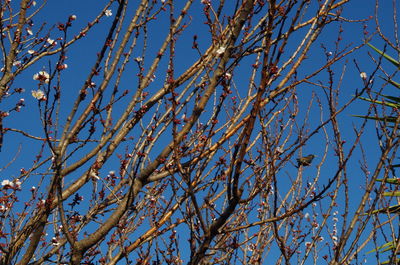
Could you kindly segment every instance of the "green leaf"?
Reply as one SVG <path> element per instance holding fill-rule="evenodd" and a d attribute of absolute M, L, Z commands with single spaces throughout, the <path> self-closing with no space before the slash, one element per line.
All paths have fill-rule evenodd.
<path fill-rule="evenodd" d="M 386 54 L 382 51 L 378 49 L 369 43 L 366 44 L 371 47 L 373 49 L 378 53 L 380 54 L 387 60 L 393 64 L 398 68 L 400 67 L 400 63 L 396 60 L 390 56 Z"/>
<path fill-rule="evenodd" d="M 393 197 L 398 196 L 396 197 L 400 196 L 400 191 L 393 191 L 389 192 L 385 192 L 384 191 L 383 196 L 389 196 Z"/>
<path fill-rule="evenodd" d="M 364 215 L 369 214 L 386 213 L 399 213 L 400 211 L 400 203 L 399 205 L 395 205 L 388 207 L 383 208 L 372 211 L 369 212 Z"/>
<path fill-rule="evenodd" d="M 392 261 L 389 260 L 385 261 L 381 263 L 382 265 L 387 264 L 391 264 L 391 262 Z M 398 263 L 400 260 L 400 259 L 395 258 L 397 259 L 395 259 L 395 264 L 399 264 Z"/>
<path fill-rule="evenodd" d="M 369 99 L 371 98 L 359 97 L 359 98 L 365 101 L 375 103 L 381 105 L 387 106 L 389 107 L 396 108 L 400 107 L 400 104 L 395 102 L 398 100 L 400 100 L 400 98 L 395 97 L 391 96 L 385 96 L 387 95 L 378 94 L 381 96 L 393 100 L 391 101 L 384 101 Z"/>
<path fill-rule="evenodd" d="M 396 178 L 389 178 L 387 179 L 383 182 L 387 183 L 391 184 L 400 185 L 400 179 Z M 382 180 L 384 179 L 378 179 L 375 181 L 382 182 L 384 181 Z"/>
<path fill-rule="evenodd" d="M 377 248 L 370 251 L 365 254 L 370 254 L 370 253 L 378 251 L 382 253 L 390 250 L 394 248 L 395 246 L 395 241 L 391 241 L 386 243 L 381 246 L 377 247 Z"/>
<path fill-rule="evenodd" d="M 387 80 L 389 83 L 396 87 L 400 89 L 400 83 L 398 83 L 392 80 Z"/>
<path fill-rule="evenodd" d="M 389 100 L 390 103 L 398 105 L 396 106 L 399 107 L 400 105 L 400 97 L 390 96 L 391 95 L 378 94 L 381 96 Z"/>
<path fill-rule="evenodd" d="M 384 77 L 379 77 L 381 78 L 387 82 L 391 84 L 397 88 L 399 88 L 400 90 L 400 83 L 398 83 L 390 79 L 388 79 Z"/>
<path fill-rule="evenodd" d="M 395 117 L 376 117 L 368 116 L 356 115 L 352 115 L 353 117 L 357 117 L 362 118 L 374 120 L 384 121 L 388 122 L 395 123 L 397 118 Z"/>

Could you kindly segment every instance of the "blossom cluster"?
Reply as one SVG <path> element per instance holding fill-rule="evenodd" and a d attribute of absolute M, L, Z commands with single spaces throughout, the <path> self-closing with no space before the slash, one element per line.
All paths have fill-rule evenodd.
<path fill-rule="evenodd" d="M 50 79 L 50 74 L 45 71 L 39 71 L 38 73 L 34 74 L 33 79 L 35 80 L 39 80 L 37 81 L 43 82 L 47 84 L 49 83 Z"/>
<path fill-rule="evenodd" d="M 22 184 L 20 180 L 18 179 L 13 180 L 15 181 L 11 181 L 7 179 L 6 179 L 2 181 L 1 184 L 5 189 L 18 189 L 18 191 L 21 187 L 21 183 Z"/>

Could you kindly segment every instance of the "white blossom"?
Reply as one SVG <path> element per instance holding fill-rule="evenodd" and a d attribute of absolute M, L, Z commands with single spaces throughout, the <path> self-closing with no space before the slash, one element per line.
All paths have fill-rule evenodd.
<path fill-rule="evenodd" d="M 22 183 L 21 182 L 19 179 L 16 179 L 14 182 L 15 187 L 18 189 L 20 189 Z"/>
<path fill-rule="evenodd" d="M 104 14 L 106 14 L 104 15 L 108 17 L 112 16 L 112 10 L 108 9 L 106 10 L 105 10 Z"/>
<path fill-rule="evenodd" d="M 365 72 L 361 72 L 360 75 L 360 77 L 364 80 L 368 79 L 367 78 L 367 74 Z"/>
<path fill-rule="evenodd" d="M 91 175 L 92 178 L 98 180 L 101 178 L 94 172 L 92 172 Z"/>
<path fill-rule="evenodd" d="M 255 250 L 256 249 L 255 245 L 251 243 L 252 244 L 248 244 L 247 247 L 247 251 L 251 252 Z"/>
<path fill-rule="evenodd" d="M 277 146 L 276 151 L 278 154 L 282 154 L 284 151 L 282 147 L 278 147 Z"/>
<path fill-rule="evenodd" d="M 49 43 L 51 45 L 52 45 L 55 44 L 53 45 L 57 44 L 54 40 L 54 39 L 49 38 L 46 40 L 48 44 Z"/>
<path fill-rule="evenodd" d="M 37 90 L 32 90 L 31 92 L 32 96 L 38 100 L 41 100 L 45 98 L 45 95 L 43 91 L 39 89 Z"/>
<path fill-rule="evenodd" d="M 34 75 L 33 78 L 35 80 L 44 81 L 45 83 L 49 83 L 50 77 L 50 75 L 45 71 L 40 71 Z"/>
<path fill-rule="evenodd" d="M 226 49 L 226 47 L 222 46 L 215 52 L 219 55 L 220 55 L 224 53 Z"/>
<path fill-rule="evenodd" d="M 55 236 L 54 238 L 53 236 L 52 241 L 52 245 L 54 246 L 58 246 L 60 244 Z"/>
<path fill-rule="evenodd" d="M 14 183 L 7 179 L 6 179 L 2 181 L 1 184 L 3 186 L 9 186 L 13 187 Z"/>

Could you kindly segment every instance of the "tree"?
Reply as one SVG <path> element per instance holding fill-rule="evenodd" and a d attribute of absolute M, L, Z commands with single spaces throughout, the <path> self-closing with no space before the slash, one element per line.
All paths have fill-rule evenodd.
<path fill-rule="evenodd" d="M 379 146 L 383 154 L 375 170 L 373 179 L 378 183 L 377 195 L 373 203 L 374 207 L 365 213 L 374 219 L 375 228 L 373 237 L 377 238 L 378 234 L 382 234 L 384 239 L 384 244 L 375 239 L 376 248 L 368 253 L 375 252 L 378 261 L 382 260 L 380 253 L 390 252 L 389 259 L 380 263 L 383 264 L 398 264 L 400 260 L 398 259 L 400 245 L 398 235 L 398 224 L 395 219 L 399 214 L 399 207 L 398 198 L 400 194 L 398 191 L 399 185 L 399 180 L 396 176 L 396 169 L 400 166 L 396 161 L 398 154 L 399 143 L 398 139 L 399 135 L 398 128 L 400 120 L 399 112 L 400 100 L 396 93 L 383 94 L 383 89 L 389 86 L 400 90 L 400 85 L 394 79 L 400 66 L 400 62 L 386 53 L 388 47 L 392 48 L 398 53 L 400 49 L 398 45 L 385 35 L 379 19 L 377 19 L 378 24 L 377 31 L 379 37 L 385 41 L 384 50 L 380 50 L 368 42 L 368 45 L 381 56 L 378 58 L 371 57 L 379 67 L 384 76 L 379 76 L 384 82 L 380 91 L 368 91 L 368 97 L 360 97 L 361 99 L 371 103 L 371 107 L 369 115 L 359 117 L 375 121 L 377 130 L 376 131 L 379 142 Z M 382 61 L 386 61 L 395 66 L 395 71 L 391 73 L 382 65 Z M 394 12 L 392 17 L 396 20 L 396 13 Z M 378 1 L 375 9 L 379 9 Z M 378 178 L 380 172 L 384 173 Z M 381 220 L 387 216 L 387 220 Z M 383 227 L 387 229 L 377 229 Z"/>
<path fill-rule="evenodd" d="M 344 264 L 355 259 L 363 248 L 345 247 L 354 227 L 343 226 L 343 234 L 339 237 L 336 208 L 342 195 L 348 196 L 347 164 L 359 142 L 366 122 L 361 124 L 352 143 L 347 142 L 347 152 L 338 121 L 342 112 L 371 85 L 367 83 L 344 103 L 339 102 L 341 78 L 335 79 L 335 64 L 361 46 L 343 46 L 341 23 L 352 23 L 340 15 L 347 1 L 262 1 L 250 0 L 215 3 L 207 0 L 200 1 L 106 1 L 96 17 L 79 30 L 74 26 L 82 18 L 68 13 L 66 20 L 51 27 L 32 23 L 40 14 L 46 15 L 46 1 L 40 7 L 32 0 L 21 0 L 18 4 L 12 1 L 2 1 L 1 46 L 4 64 L 0 85 L 1 115 L 0 129 L 4 172 L 16 177 L 3 180 L 1 207 L 1 264 L 115 264 L 120 261 L 139 264 L 261 264 L 267 259 L 275 259 L 277 264 L 305 263 L 311 259 L 316 265 L 322 258 L 334 264 Z M 69 89 L 68 71 L 73 71 L 69 65 L 87 39 L 99 43 L 100 33 L 102 44 L 97 51 L 93 51 L 94 65 L 74 72 L 74 79 L 81 82 L 79 89 Z M 9 126 L 28 103 L 16 97 L 31 92 L 37 104 L 41 130 Z M 307 144 L 313 144 L 319 155 L 310 166 L 295 163 Z M 335 168 L 322 178 L 321 171 L 331 149 L 336 155 Z M 9 155 L 10 138 L 23 142 L 21 149 L 28 149 L 28 153 Z M 336 29 L 334 45 L 327 46 L 318 38 L 327 30 Z M 31 72 L 38 88 L 32 91 L 22 86 Z M 352 226 L 364 213 L 362 206 L 354 215 Z M 314 53 L 319 53 L 318 63 L 307 64 Z M 351 218 L 346 202 L 344 218 Z M 320 255 L 319 250 L 325 246 L 328 254 Z M 328 229 L 332 215 L 335 227 Z M 358 229 L 355 244 L 362 237 Z"/>

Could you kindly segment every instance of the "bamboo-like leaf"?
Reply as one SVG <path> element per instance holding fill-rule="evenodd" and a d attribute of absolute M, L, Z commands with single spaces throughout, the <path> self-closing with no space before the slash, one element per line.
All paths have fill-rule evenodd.
<path fill-rule="evenodd" d="M 390 192 L 385 192 L 384 191 L 383 196 L 395 197 L 396 195 L 397 197 L 400 196 L 400 191 L 392 191 Z"/>
<path fill-rule="evenodd" d="M 396 248 L 396 242 L 394 241 L 390 241 L 392 242 L 388 242 L 379 247 L 368 252 L 365 254 L 368 254 L 379 251 L 380 253 L 384 253 L 385 252 L 390 251 Z M 392 261 L 388 260 L 381 263 L 379 264 L 391 264 L 391 262 Z M 395 264 L 399 264 L 398 263 L 400 260 L 396 256 L 395 261 L 394 265 Z"/>
<path fill-rule="evenodd" d="M 390 100 L 391 103 L 396 104 L 398 105 L 396 106 L 400 106 L 400 97 L 390 96 L 391 95 L 378 94 L 381 96 L 389 100 Z"/>
<path fill-rule="evenodd" d="M 400 204 L 398 205 L 394 205 L 392 206 L 379 209 L 365 213 L 365 215 L 369 214 L 386 213 L 396 213 L 400 212 Z"/>
<path fill-rule="evenodd" d="M 400 106 L 400 97 L 396 97 L 384 95 L 381 96 L 383 96 L 389 100 L 391 100 L 391 103 L 396 104 L 398 105 L 396 106 Z"/>
<path fill-rule="evenodd" d="M 382 265 L 386 264 L 390 264 L 391 262 L 392 261 L 389 260 L 385 261 L 381 263 Z M 400 259 L 395 258 L 397 259 L 395 259 L 395 264 L 399 264 L 398 261 L 399 263 Z"/>
<path fill-rule="evenodd" d="M 377 104 L 394 108 L 400 108 L 400 97 L 375 93 L 381 97 L 381 100 L 376 100 L 368 98 L 362 97 L 358 97 L 365 101 L 369 102 L 373 104 Z M 377 214 L 381 213 L 400 214 L 400 204 L 391 206 L 379 209 L 373 211 L 369 211 L 364 214 Z M 366 253 L 368 254 L 374 252 L 378 252 L 382 253 L 388 251 L 396 249 L 396 240 L 388 242 Z M 400 68 L 400 62 L 396 60 L 387 54 L 375 47 L 371 44 L 367 43 L 372 49 L 381 55 L 387 60 L 397 67 L 395 68 Z M 369 116 L 353 115 L 356 117 L 374 120 L 384 121 L 386 122 L 395 123 L 398 117 L 389 116 L 383 117 L 373 117 Z M 400 179 L 396 178 L 392 178 L 388 179 L 377 179 L 378 182 L 382 182 L 396 185 L 400 185 Z M 381 78 L 395 87 L 400 89 L 400 84 L 390 79 L 383 77 L 379 77 Z M 400 197 L 400 191 L 390 191 L 382 193 L 385 196 L 393 196 Z M 392 264 L 394 260 L 388 260 L 379 264 Z M 400 264 L 399 262 L 400 260 L 396 256 L 393 264 Z M 392 168 L 400 166 L 399 163 L 395 165 L 391 165 Z M 389 125 L 388 125 L 388 127 L 394 127 Z M 399 253 L 394 253 L 397 255 Z"/>
<path fill-rule="evenodd" d="M 357 117 L 362 118 L 374 120 L 384 121 L 393 123 L 396 122 L 396 117 L 376 117 L 368 116 L 356 115 L 352 115 L 353 117 Z"/>
<path fill-rule="evenodd" d="M 400 83 L 398 83 L 390 79 L 386 81 L 390 82 L 389 83 L 396 87 L 400 89 Z"/>
<path fill-rule="evenodd" d="M 373 46 L 372 44 L 368 43 L 366 44 L 369 46 L 376 51 L 376 52 L 380 54 L 387 60 L 393 64 L 398 68 L 400 67 L 400 65 L 399 61 L 396 60 L 382 51 Z"/>
<path fill-rule="evenodd" d="M 400 83 L 398 83 L 390 79 L 388 79 L 384 77 L 380 76 L 380 78 L 381 78 L 387 82 L 391 84 L 397 88 L 399 88 L 400 90 Z"/>
<path fill-rule="evenodd" d="M 370 254 L 370 253 L 378 251 L 382 253 L 392 249 L 395 247 L 395 241 L 390 241 L 392 242 L 388 242 L 366 253 L 369 254 Z"/>
<path fill-rule="evenodd" d="M 375 181 L 382 182 L 384 181 L 385 183 L 386 183 L 398 185 L 400 185 L 400 179 L 396 178 L 391 178 L 389 179 L 389 178 L 385 180 L 385 181 L 382 179 L 378 179 Z"/>
<path fill-rule="evenodd" d="M 398 108 L 400 105 L 400 104 L 399 104 L 395 102 L 385 101 L 375 100 L 363 97 L 358 97 L 361 99 L 365 101 L 371 102 L 374 103 L 381 105 L 383 105 L 394 108 Z M 400 98 L 398 98 L 394 97 L 389 96 L 381 95 L 382 96 L 389 99 L 393 100 L 397 100 L 396 101 L 400 99 Z"/>

